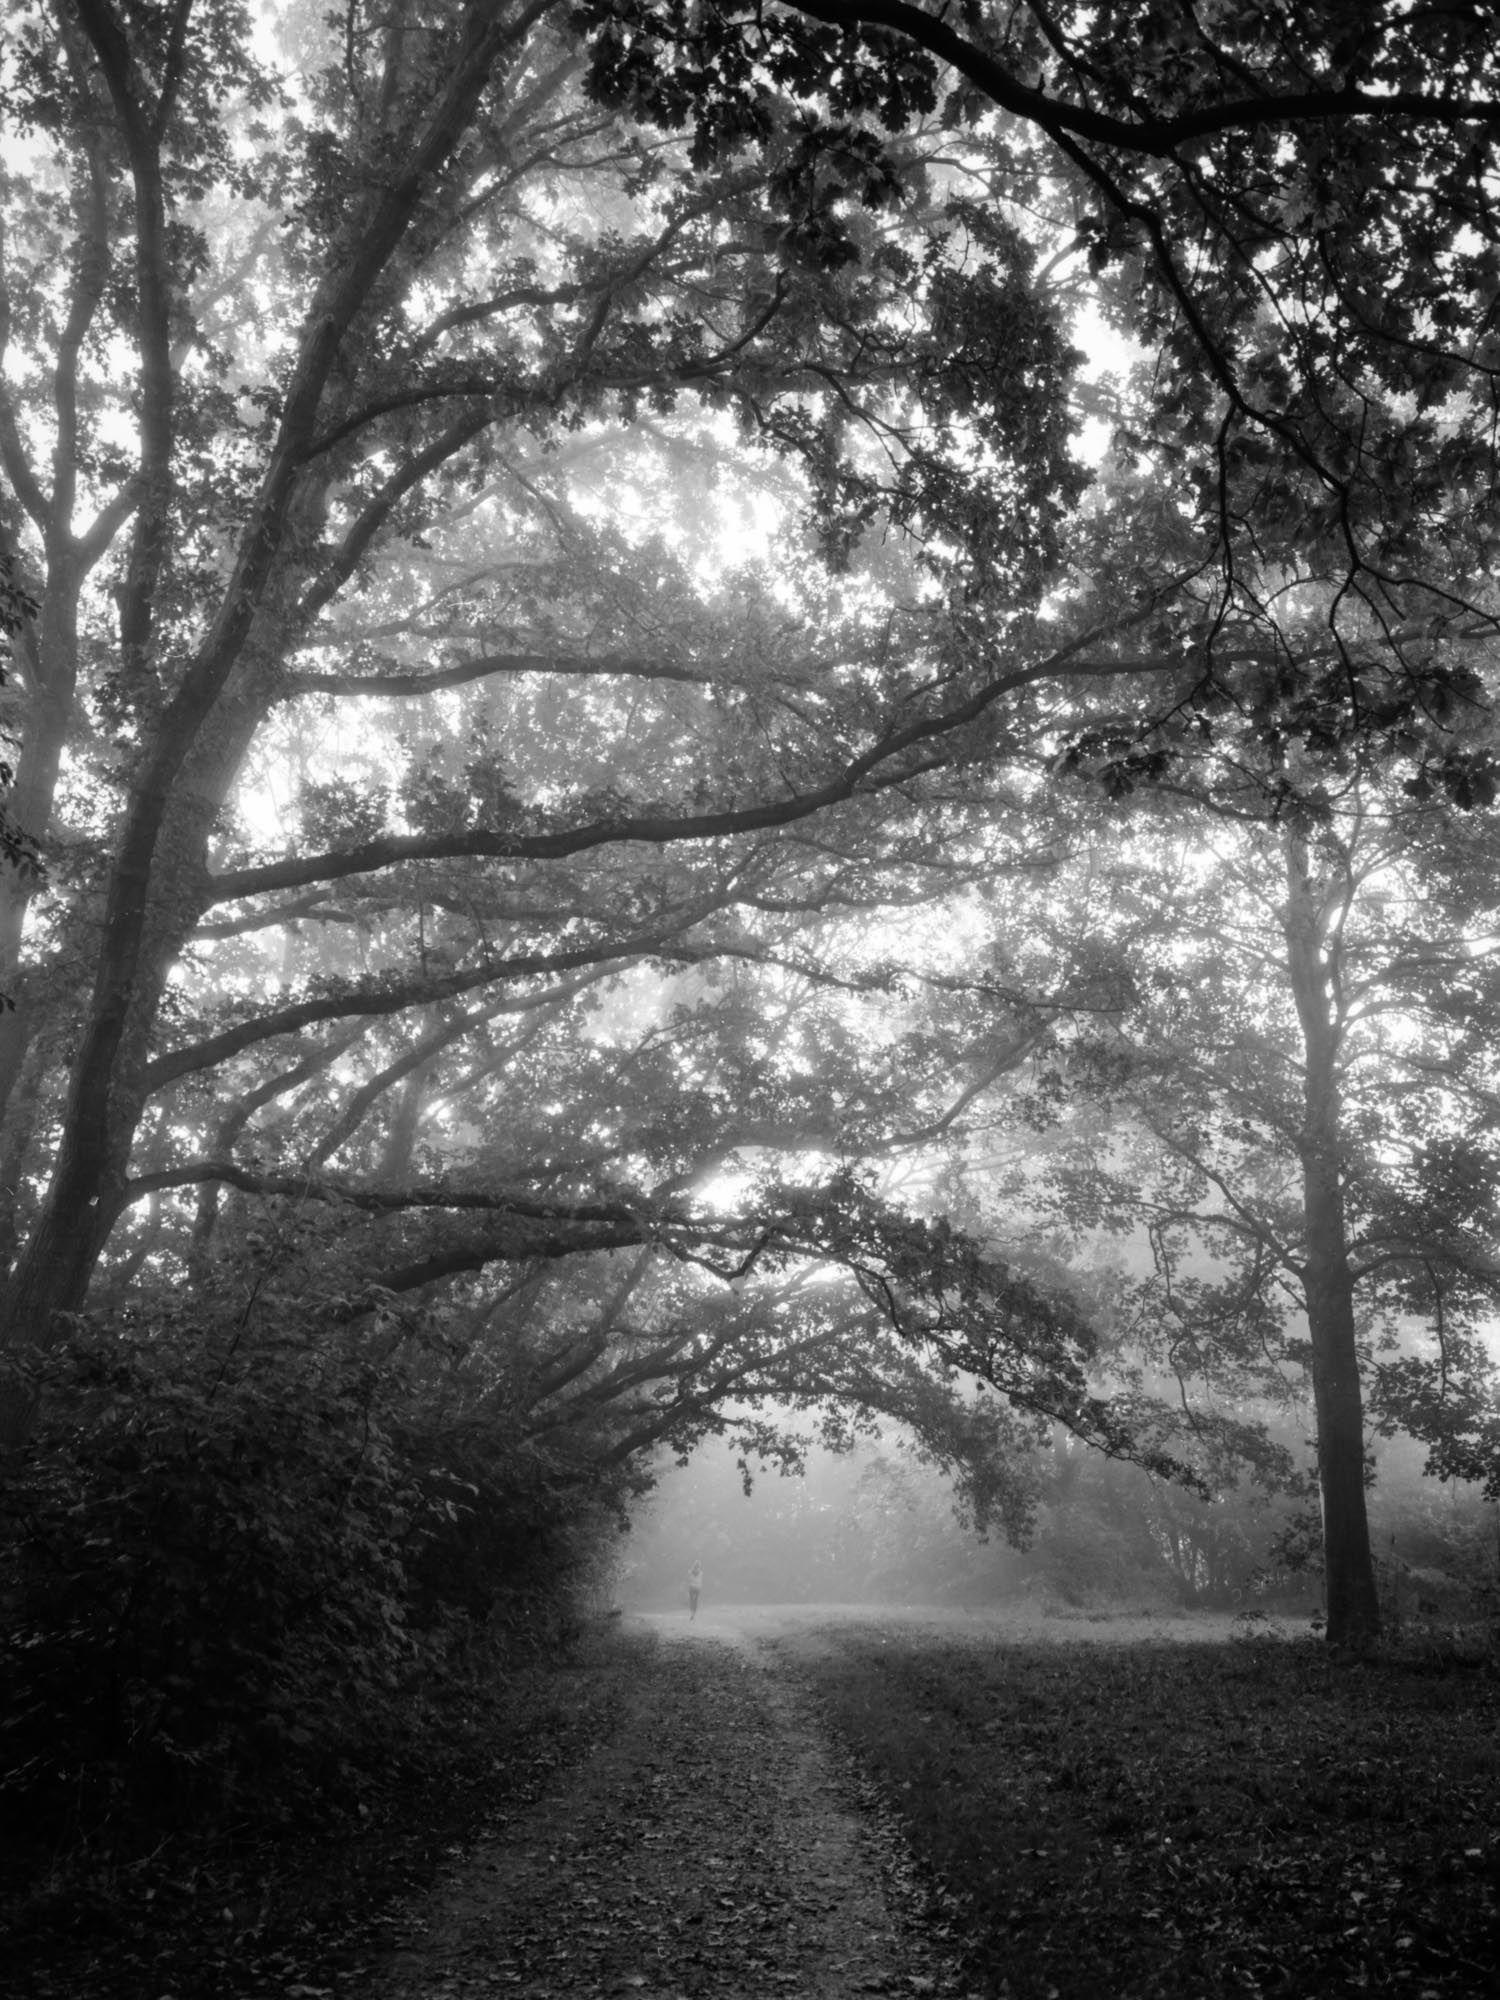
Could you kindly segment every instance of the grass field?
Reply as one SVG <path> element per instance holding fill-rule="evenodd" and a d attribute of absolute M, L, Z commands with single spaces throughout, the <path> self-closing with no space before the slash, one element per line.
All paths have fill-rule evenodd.
<path fill-rule="evenodd" d="M 941 1916 L 982 1990 L 1020 2000 L 1187 2000 L 1235 1994 L 1478 1996 L 1500 1992 L 1500 1679 L 1490 1664 L 1415 1654 L 1404 1661 L 1338 1666 L 1315 1639 L 1185 1621 L 993 1622 L 801 1614 L 777 1644 L 815 1690 L 830 1725 L 875 1782 L 940 1888 Z"/>

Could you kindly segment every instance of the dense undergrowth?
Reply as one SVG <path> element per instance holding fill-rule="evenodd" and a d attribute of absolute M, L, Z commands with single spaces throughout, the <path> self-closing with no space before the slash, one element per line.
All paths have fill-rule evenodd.
<path fill-rule="evenodd" d="M 634 1656 L 615 1642 L 615 1627 L 598 1623 L 580 1634 L 564 1655 L 470 1688 L 427 1722 L 419 1757 L 407 1755 L 370 1774 L 359 1799 L 303 1797 L 281 1820 L 190 1827 L 131 1860 L 99 1848 L 67 1848 L 46 1869 L 0 1877 L 0 1959 L 6 2000 L 229 2000 L 339 1991 L 380 1963 L 445 1866 L 497 1820 L 538 1798 L 613 1728 Z"/>
<path fill-rule="evenodd" d="M 832 1723 L 891 1801 L 942 1892 L 944 1918 L 984 1992 L 1021 2000 L 1179 2000 L 1177 1996 L 1407 1994 L 1468 1999 L 1487 1992 L 1500 1954 L 1500 1681 L 1491 1658 L 1432 1647 L 1361 1665 L 1337 1665 L 1319 1644 L 1262 1637 L 1218 1644 L 1001 1642 L 866 1625 L 828 1629 L 834 1643 L 807 1662 Z"/>
<path fill-rule="evenodd" d="M 606 1567 L 620 1495 L 507 1432 L 502 1418 L 459 1397 L 431 1354 L 327 1326 L 258 1326 L 157 1309 L 149 1319 L 87 1329 L 47 1362 L 34 1437 L 0 1469 L 0 1808 L 10 1916 L 22 1929 L 53 1900 L 109 1923 L 111 1902 L 239 1863 L 272 1839 L 366 1829 L 442 1771 L 461 1775 L 527 1706 L 529 1681 L 578 1634 Z M 239 1895 L 225 1890 L 233 1928 Z"/>

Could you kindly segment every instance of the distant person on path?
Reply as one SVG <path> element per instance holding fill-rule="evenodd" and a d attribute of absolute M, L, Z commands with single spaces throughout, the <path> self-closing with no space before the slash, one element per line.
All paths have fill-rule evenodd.
<path fill-rule="evenodd" d="M 703 1569 L 701 1561 L 694 1561 L 688 1573 L 687 1583 L 690 1612 L 690 1623 L 696 1616 L 703 1579 Z"/>

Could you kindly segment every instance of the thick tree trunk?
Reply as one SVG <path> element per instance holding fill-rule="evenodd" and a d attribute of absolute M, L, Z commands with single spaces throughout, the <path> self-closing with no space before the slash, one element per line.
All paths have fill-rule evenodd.
<path fill-rule="evenodd" d="M 19 645 L 26 695 L 26 715 L 14 783 L 6 803 L 10 816 L 40 847 L 45 858 L 50 844 L 60 771 L 74 710 L 78 670 L 78 595 L 83 583 L 83 570 L 70 550 L 50 550 L 44 605 L 36 627 L 22 634 Z M 4 1118 L 36 1029 L 38 996 L 24 976 L 23 944 L 28 913 L 39 886 L 38 876 L 7 867 L 0 871 L 0 991 L 10 995 L 15 1006 L 0 1010 L 0 1121 Z"/>
<path fill-rule="evenodd" d="M 83 1306 L 95 1267 L 127 1198 L 130 1155 L 147 1096 L 146 1067 L 161 996 L 171 971 L 202 912 L 208 887 L 207 856 L 211 833 L 267 706 L 277 651 L 273 646 L 251 663 L 240 688 L 219 703 L 178 780 L 153 851 L 148 899 L 133 978 L 126 996 L 107 1098 L 94 1120 L 66 1119 L 52 1187 L 16 1266 L 5 1301 L 0 1346 L 46 1346 L 63 1315 Z M 80 1124 L 90 1131 L 92 1151 L 82 1160 L 76 1135 Z"/>
<path fill-rule="evenodd" d="M 24 944 L 28 913 L 40 883 L 37 875 L 0 868 L 0 988 L 13 1002 L 0 1010 L 0 1289 L 0 1352 L 18 1344 L 4 1301 L 20 1235 L 22 1180 L 34 1136 L 40 1087 L 39 1063 L 57 1044 L 59 1015 L 65 1020 L 72 1008 L 59 1004 L 57 966 L 50 972 L 25 965 Z M 47 543 L 47 581 L 41 614 L 35 626 L 22 633 L 19 646 L 28 700 L 15 784 L 7 804 L 15 820 L 39 845 L 45 860 L 52 835 L 57 790 L 77 689 L 79 595 L 85 572 L 71 543 L 71 473 L 59 470 Z M 23 1373 L 7 1371 L 0 1379 L 0 1451 L 24 1442 L 35 1416 L 35 1396 Z M 73 388 L 59 369 L 58 407 L 61 419 L 71 407 Z"/>
<path fill-rule="evenodd" d="M 1287 842 L 1287 903 L 1284 923 L 1290 979 L 1304 1040 L 1304 1120 L 1298 1143 L 1303 1181 L 1306 1298 L 1316 1417 L 1329 1644 L 1366 1651 L 1380 1636 L 1380 1613 L 1366 1508 L 1364 1418 L 1340 1158 L 1341 1103 L 1338 1064 L 1342 1033 L 1339 1004 L 1337 933 L 1329 933 L 1327 898 L 1310 882 L 1306 844 L 1294 835 Z"/>
<path fill-rule="evenodd" d="M 81 1023 L 51 1184 L 36 1228 L 17 1261 L 2 1313 L 4 1338 L 15 1347 L 45 1344 L 62 1315 L 79 1307 L 126 1192 L 129 1153 L 144 1101 L 145 1054 L 167 970 L 199 912 L 207 826 L 239 759 L 204 743 L 217 725 L 233 738 L 240 725 L 233 688 L 263 642 L 269 607 L 288 585 L 297 509 L 326 470 L 308 472 L 308 452 L 328 414 L 329 387 L 344 341 L 418 215 L 425 193 L 461 144 L 497 63 L 521 43 L 554 0 L 526 0 L 514 13 L 490 0 L 468 0 L 454 59 L 435 77 L 430 99 L 405 148 L 376 177 L 309 301 L 276 436 L 216 611 L 160 713 L 136 771 L 112 866 L 95 959 L 92 997 Z M 175 276 L 166 245 L 160 131 L 141 107 L 126 31 L 112 13 L 90 1 L 78 14 L 102 78 L 133 185 L 140 328 L 141 494 L 119 611 L 121 652 L 128 678 L 148 679 L 170 486 L 175 401 L 168 313 Z M 359 550 L 351 548 L 346 569 L 331 568 L 329 590 L 353 568 Z"/>
<path fill-rule="evenodd" d="M 5 1300 L 4 1339 L 12 1347 L 46 1347 L 63 1324 L 59 1317 L 82 1308 L 96 1266 L 128 1196 L 129 1157 L 145 1101 L 145 1056 L 166 978 L 201 909 L 201 891 L 195 900 L 190 885 L 202 883 L 201 861 L 209 823 L 200 812 L 197 827 L 164 826 L 151 885 L 152 901 L 130 987 L 119 1004 L 122 1018 L 116 1037 L 116 1055 L 101 1103 L 86 1104 L 87 1117 L 79 1116 L 79 1082 L 76 1076 L 57 1154 L 57 1168 L 36 1223 L 16 1263 Z"/>

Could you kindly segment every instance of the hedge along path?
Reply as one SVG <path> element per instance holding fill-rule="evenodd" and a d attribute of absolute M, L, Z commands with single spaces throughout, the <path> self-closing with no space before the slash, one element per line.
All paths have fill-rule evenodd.
<path fill-rule="evenodd" d="M 966 1990 L 921 1930 L 921 1898 L 903 1840 L 867 1795 L 845 1756 L 824 1737 L 809 1702 L 769 1647 L 736 1626 L 703 1617 L 634 1619 L 622 1639 L 637 1655 L 618 1729 L 544 1799 L 505 1821 L 451 1869 L 413 1920 L 411 1939 L 360 1992 L 358 2000 L 493 2000 L 493 1996 L 618 1995 L 624 2000 L 839 2000 L 869 1994 L 952 1996 Z"/>

